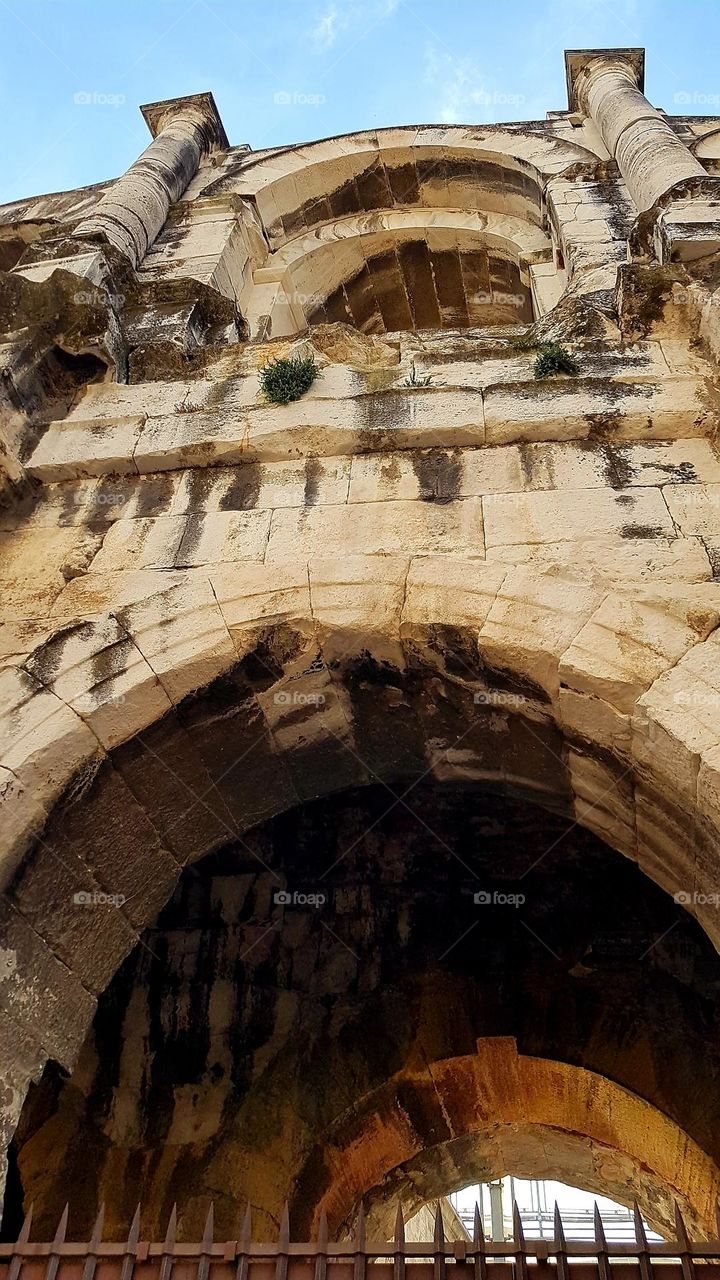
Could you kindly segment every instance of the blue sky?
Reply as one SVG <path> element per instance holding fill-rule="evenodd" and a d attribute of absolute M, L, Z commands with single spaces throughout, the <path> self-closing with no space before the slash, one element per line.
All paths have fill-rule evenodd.
<path fill-rule="evenodd" d="M 652 101 L 671 113 L 720 114 L 720 0 L 426 0 L 0 0 L 0 202 L 104 180 L 123 172 L 150 140 L 138 104 L 212 89 L 231 143 L 248 142 L 255 150 L 374 126 L 421 122 L 481 123 L 544 117 L 546 110 L 565 108 L 563 48 L 642 44 L 647 50 L 647 91 Z"/>

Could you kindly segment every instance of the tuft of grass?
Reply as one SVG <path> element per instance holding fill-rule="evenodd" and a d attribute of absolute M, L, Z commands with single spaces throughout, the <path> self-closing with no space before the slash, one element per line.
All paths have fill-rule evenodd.
<path fill-rule="evenodd" d="M 524 334 L 511 337 L 509 340 L 509 344 L 512 349 L 521 352 L 527 352 L 537 349 L 539 344 L 537 338 L 530 332 Z"/>
<path fill-rule="evenodd" d="M 279 358 L 270 362 L 261 369 L 259 374 L 261 391 L 267 401 L 278 404 L 287 404 L 302 397 L 314 383 L 320 373 L 313 357 Z"/>
<path fill-rule="evenodd" d="M 533 366 L 533 372 L 535 379 L 541 379 L 560 374 L 575 376 L 580 372 L 580 365 L 576 358 L 564 347 L 556 342 L 547 342 L 539 344 L 538 353 Z"/>

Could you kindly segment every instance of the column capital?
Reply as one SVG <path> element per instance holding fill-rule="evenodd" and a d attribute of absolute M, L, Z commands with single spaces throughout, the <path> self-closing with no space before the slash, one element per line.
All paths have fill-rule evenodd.
<path fill-rule="evenodd" d="M 615 64 L 618 68 L 629 69 L 634 76 L 636 88 L 643 94 L 644 87 L 645 50 L 641 48 L 609 48 L 603 49 L 565 50 L 565 59 L 568 105 L 570 111 L 583 110 L 582 104 L 578 100 L 578 82 L 582 74 L 588 70 L 594 61 L 610 69 Z"/>
<path fill-rule="evenodd" d="M 206 92 L 143 105 L 140 109 L 154 139 L 176 116 L 184 114 L 192 114 L 197 116 L 199 122 L 205 126 L 211 143 L 221 148 L 230 147 L 212 92 Z"/>

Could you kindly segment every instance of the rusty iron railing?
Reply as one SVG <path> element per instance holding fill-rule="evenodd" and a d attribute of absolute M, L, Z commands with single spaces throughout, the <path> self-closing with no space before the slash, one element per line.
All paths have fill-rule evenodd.
<path fill-rule="evenodd" d="M 329 1244 L 326 1216 L 322 1214 L 315 1242 L 291 1243 L 288 1208 L 283 1213 L 277 1242 L 253 1243 L 251 1215 L 247 1209 L 238 1240 L 215 1242 L 212 1204 L 200 1243 L 177 1242 L 177 1210 L 172 1211 L 163 1243 L 140 1241 L 140 1206 L 136 1212 L 125 1243 L 102 1242 L 103 1210 L 99 1214 L 88 1243 L 67 1242 L 68 1210 L 66 1206 L 52 1243 L 30 1242 L 32 1210 L 27 1216 L 15 1244 L 0 1244 L 0 1280 L 720 1280 L 720 1213 L 713 1242 L 691 1242 L 679 1209 L 676 1205 L 674 1242 L 649 1243 L 637 1204 L 634 1210 L 635 1242 L 607 1242 L 598 1208 L 595 1208 L 595 1241 L 567 1240 L 556 1204 L 553 1240 L 526 1238 L 516 1204 L 513 1213 L 513 1240 L 501 1242 L 485 1240 L 477 1206 L 472 1240 L 446 1242 L 440 1206 L 436 1207 L 434 1240 L 426 1242 L 406 1241 L 401 1206 L 398 1210 L 393 1241 L 367 1241 L 364 1213 L 361 1209 L 354 1240 Z"/>

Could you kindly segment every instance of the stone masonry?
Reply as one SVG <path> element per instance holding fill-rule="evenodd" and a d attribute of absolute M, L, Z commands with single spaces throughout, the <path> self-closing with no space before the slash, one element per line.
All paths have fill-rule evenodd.
<path fill-rule="evenodd" d="M 87 1039 L 101 998 L 196 863 L 288 811 L 350 789 L 417 785 L 483 788 L 543 809 L 629 861 L 681 908 L 694 975 L 668 961 L 668 973 L 700 1002 L 720 941 L 720 380 L 720 117 L 670 117 L 646 99 L 641 49 L 568 51 L 568 107 L 533 123 L 389 128 L 260 152 L 229 144 L 211 93 L 143 107 L 153 141 L 117 181 L 0 207 L 1 664 L 0 1031 L 2 1150 L 12 1142 L 26 1099 L 53 1070 L 71 1079 L 76 1100 L 109 1068 Z M 493 1015 L 460 1042 L 437 1042 L 450 1099 L 472 1079 L 519 1077 L 536 1060 L 534 1119 L 544 1134 L 582 1135 L 587 1181 L 622 1200 L 637 1194 L 662 1224 L 676 1195 L 699 1229 L 709 1229 L 720 1179 L 714 1072 L 703 1067 L 700 1111 L 684 1105 L 694 1072 L 678 1046 L 704 1043 L 694 1003 L 686 1026 L 671 1022 L 668 1067 L 649 1023 L 643 1051 L 613 1041 L 602 1018 L 576 1054 L 545 1032 L 528 1041 Z M 338 1226 L 350 1223 L 362 1197 L 387 1226 L 378 1186 L 397 1188 L 436 1130 L 421 1124 L 391 1151 L 393 1103 L 368 1109 L 355 1082 L 321 1121 L 336 1137 L 344 1107 L 363 1108 L 362 1138 L 344 1129 L 328 1162 L 309 1118 L 280 1182 L 262 1206 L 269 1224 L 294 1188 L 303 1222 L 326 1195 Z M 282 407 L 262 399 L 259 373 L 271 359 L 313 356 L 320 375 L 303 397 Z M 547 342 L 569 349 L 578 373 L 535 378 L 533 364 Z M 367 1093 L 419 1071 L 407 1032 L 403 1059 L 387 1057 Z M 26 1175 L 39 1183 L 47 1151 L 38 1120 L 26 1121 Z M 255 1048 L 280 1043 L 286 1011 L 280 1003 Z M 488 1126 L 487 1114 L 454 1128 L 448 1101 L 446 1143 Z M 719 1048 L 712 995 L 706 1007 L 705 1044 L 714 1061 Z M 423 1171 L 413 1207 L 449 1189 Z M 499 1137 L 487 1149 L 492 1177 L 507 1163 Z M 194 1181 L 186 1222 L 200 1221 L 202 1181 Z M 330 1167 L 349 1170 L 342 1195 L 330 1196 Z M 607 1119 L 628 1101 L 625 1138 Z M 349 979 L 339 972 L 322 997 L 341 996 Z M 157 1174 L 153 1226 L 168 1196 Z M 529 1125 L 504 1098 L 504 1123 Z M 555 1170 L 578 1167 L 557 1148 Z M 97 1162 L 112 1187 L 113 1156 Z M 640 1134 L 660 1134 L 649 1156 Z"/>

